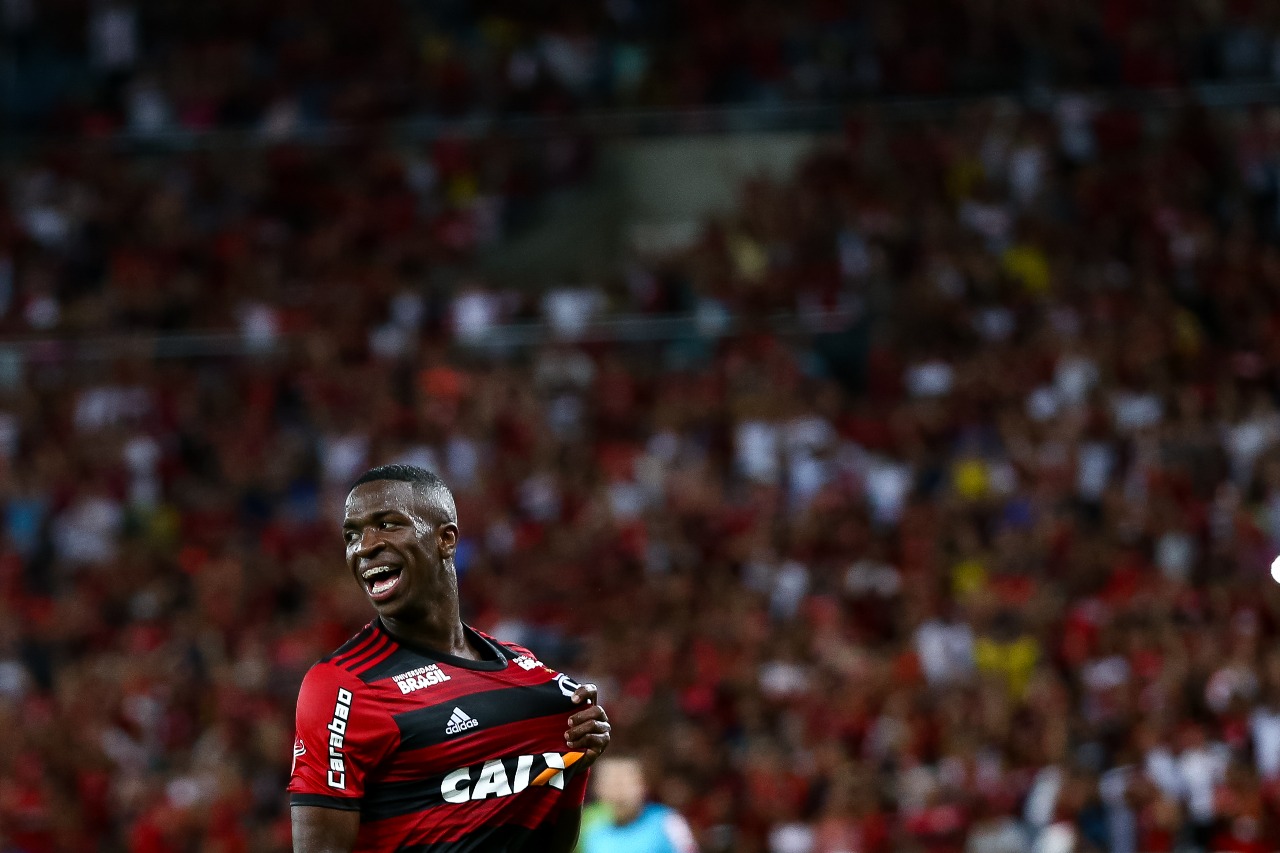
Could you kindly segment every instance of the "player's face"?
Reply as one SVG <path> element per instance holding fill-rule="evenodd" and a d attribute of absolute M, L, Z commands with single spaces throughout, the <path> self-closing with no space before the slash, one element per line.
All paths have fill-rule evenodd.
<path fill-rule="evenodd" d="M 348 567 L 380 614 L 391 617 L 413 603 L 416 596 L 430 596 L 438 584 L 444 561 L 451 556 L 456 542 L 457 526 L 449 523 L 432 525 L 428 508 L 411 483 L 387 480 L 360 484 L 347 497 L 343 529 Z"/>

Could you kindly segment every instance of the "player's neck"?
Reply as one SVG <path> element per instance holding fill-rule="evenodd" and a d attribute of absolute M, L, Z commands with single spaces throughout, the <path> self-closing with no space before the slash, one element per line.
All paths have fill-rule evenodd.
<path fill-rule="evenodd" d="M 394 615 L 379 614 L 382 625 L 396 639 L 412 647 L 468 660 L 482 660 L 481 652 L 469 643 L 461 621 L 456 574 L 450 559 L 440 567 L 440 573 L 431 579 L 435 588 L 417 597 L 411 606 L 402 608 Z"/>
<path fill-rule="evenodd" d="M 452 613 L 428 613 L 417 619 L 400 619 L 384 616 L 379 617 L 383 626 L 396 639 L 411 646 L 425 649 L 442 654 L 470 660 L 478 660 L 482 657 L 468 642 L 458 613 L 455 608 Z"/>

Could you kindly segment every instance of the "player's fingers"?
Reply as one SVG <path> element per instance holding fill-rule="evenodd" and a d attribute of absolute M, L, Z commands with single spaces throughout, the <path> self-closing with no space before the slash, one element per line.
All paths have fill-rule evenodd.
<path fill-rule="evenodd" d="M 591 720 L 575 726 L 569 729 L 566 733 L 566 737 L 570 740 L 590 734 L 603 734 L 611 732 L 611 726 L 607 721 L 601 720 Z"/>
<path fill-rule="evenodd" d="M 573 693 L 572 700 L 575 704 L 579 704 L 583 702 L 594 705 L 597 701 L 598 691 L 597 686 L 591 683 L 587 683 L 579 686 Z"/>
<path fill-rule="evenodd" d="M 580 745 L 573 747 L 584 754 L 580 762 L 584 766 L 590 766 L 605 750 L 610 742 L 608 734 L 602 735 L 588 735 Z"/>
<path fill-rule="evenodd" d="M 608 718 L 606 713 L 602 707 L 598 705 L 594 705 L 584 710 L 576 713 L 569 718 L 569 723 L 570 727 L 581 725 L 594 720 L 598 720 L 608 722 Z"/>
<path fill-rule="evenodd" d="M 579 747 L 586 738 L 597 736 L 608 736 L 611 732 L 611 726 L 607 721 L 599 720 L 592 720 L 570 728 L 565 734 L 566 741 L 570 746 Z"/>

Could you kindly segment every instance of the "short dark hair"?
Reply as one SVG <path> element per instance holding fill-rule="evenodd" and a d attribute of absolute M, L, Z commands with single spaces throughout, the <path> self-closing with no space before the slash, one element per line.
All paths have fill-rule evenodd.
<path fill-rule="evenodd" d="M 363 473 L 351 486 L 352 490 L 365 483 L 381 481 L 396 481 L 409 482 L 425 496 L 440 516 L 438 520 L 457 523 L 456 505 L 452 492 L 442 478 L 432 471 L 416 466 L 397 463 L 375 466 Z"/>

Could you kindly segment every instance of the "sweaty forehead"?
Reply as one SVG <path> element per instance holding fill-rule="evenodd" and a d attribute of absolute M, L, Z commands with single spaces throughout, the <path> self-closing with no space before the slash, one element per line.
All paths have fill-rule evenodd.
<path fill-rule="evenodd" d="M 394 511 L 413 516 L 422 515 L 421 496 L 412 483 L 393 480 L 379 480 L 358 485 L 348 495 L 345 506 L 345 520 L 364 519 L 382 512 Z"/>

